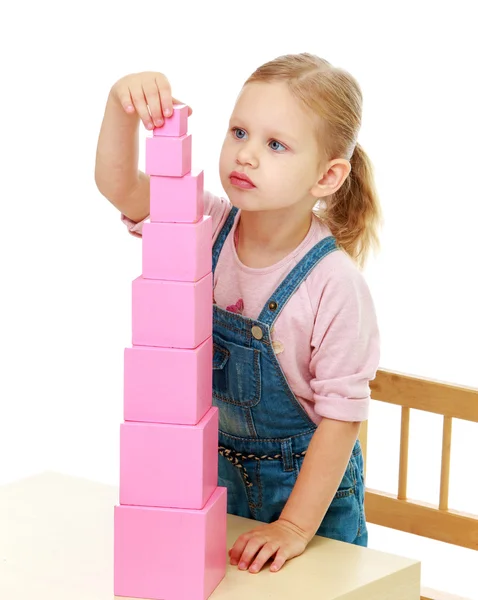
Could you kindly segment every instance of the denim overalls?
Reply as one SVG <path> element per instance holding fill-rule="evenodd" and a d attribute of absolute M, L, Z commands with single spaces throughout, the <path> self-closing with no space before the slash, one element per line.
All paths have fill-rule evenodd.
<path fill-rule="evenodd" d="M 277 521 L 294 485 L 316 426 L 291 391 L 272 347 L 271 330 L 285 304 L 322 258 L 337 249 L 335 239 L 329 236 L 313 247 L 285 278 L 272 295 L 256 321 L 213 305 L 213 404 L 219 408 L 219 485 L 228 488 L 228 513 L 267 522 Z M 357 440 L 342 482 L 317 532 L 318 535 L 360 545 L 366 546 L 368 537 L 363 504 L 364 499 L 363 459 L 360 444 Z M 232 228 L 238 211 L 233 207 L 213 247 L 213 273 L 225 240 Z"/>

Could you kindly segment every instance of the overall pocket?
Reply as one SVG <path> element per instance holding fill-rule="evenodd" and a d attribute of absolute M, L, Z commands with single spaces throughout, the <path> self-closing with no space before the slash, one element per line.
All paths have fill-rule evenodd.
<path fill-rule="evenodd" d="M 260 362 L 261 354 L 259 350 L 252 348 L 237 345 L 215 337 L 213 347 L 213 396 L 218 400 L 238 407 L 249 408 L 256 406 L 261 400 L 261 373 Z"/>

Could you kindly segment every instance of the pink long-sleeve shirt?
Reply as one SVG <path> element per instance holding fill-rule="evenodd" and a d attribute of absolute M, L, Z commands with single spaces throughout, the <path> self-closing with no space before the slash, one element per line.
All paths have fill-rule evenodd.
<path fill-rule="evenodd" d="M 322 259 L 300 286 L 285 306 L 275 322 L 272 332 L 273 345 L 279 362 L 293 392 L 313 421 L 318 424 L 322 417 L 344 421 L 362 421 L 367 420 L 370 400 L 370 382 L 375 376 L 379 364 L 380 340 L 375 307 L 367 284 L 362 274 L 350 257 L 342 250 L 331 253 Z M 214 277 L 214 301 L 220 308 L 238 312 L 252 319 L 256 319 L 267 301 L 280 283 L 309 250 L 332 232 L 314 215 L 308 234 L 296 249 L 276 264 L 263 268 L 251 268 L 241 263 L 236 251 L 235 238 L 237 219 L 223 246 Z M 205 192 L 203 213 L 212 217 L 213 243 L 229 214 L 231 204 L 227 199 Z M 136 223 L 121 214 L 122 220 L 132 235 L 141 237 L 143 221 Z"/>

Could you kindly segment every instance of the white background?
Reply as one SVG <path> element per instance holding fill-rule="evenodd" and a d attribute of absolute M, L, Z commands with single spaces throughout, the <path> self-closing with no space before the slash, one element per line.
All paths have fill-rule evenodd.
<path fill-rule="evenodd" d="M 312 51 L 349 71 L 359 80 L 364 96 L 363 126 L 358 139 L 373 161 L 386 220 L 380 255 L 371 261 L 366 274 L 376 302 L 382 334 L 382 368 L 478 387 L 476 339 L 478 334 L 476 141 L 478 137 L 476 71 L 477 48 L 475 2 L 316 2 L 308 1 L 176 2 L 56 2 L 19 2 L 2 9 L 0 44 L 1 56 L 1 262 L 3 289 L 1 297 L 0 484 L 48 469 L 118 484 L 118 431 L 122 417 L 123 349 L 130 344 L 131 281 L 141 273 L 141 241 L 128 235 L 115 208 L 97 192 L 93 178 L 96 145 L 108 91 L 117 79 L 134 71 L 159 70 L 170 78 L 174 95 L 192 106 L 193 164 L 204 169 L 206 187 L 221 194 L 217 162 L 230 111 L 244 79 L 261 63 L 282 53 Z M 423 584 L 478 598 L 476 579 L 477 554 L 370 525 L 370 546 L 423 560 Z M 438 501 L 441 419 L 412 412 L 409 496 L 433 503 Z M 391 492 L 397 491 L 399 409 L 374 404 L 370 421 L 368 486 Z M 477 425 L 454 422 L 450 506 L 469 512 L 478 512 Z M 143 141 L 140 168 L 144 165 Z"/>

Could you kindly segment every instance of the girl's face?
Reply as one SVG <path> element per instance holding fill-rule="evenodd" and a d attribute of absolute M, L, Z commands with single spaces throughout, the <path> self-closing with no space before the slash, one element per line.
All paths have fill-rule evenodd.
<path fill-rule="evenodd" d="M 259 211 L 283 209 L 305 201 L 313 206 L 316 200 L 310 192 L 320 177 L 319 166 L 319 150 L 315 132 L 316 126 L 313 116 L 304 110 L 282 82 L 268 83 L 251 83 L 246 85 L 239 96 L 230 119 L 229 128 L 222 147 L 220 158 L 220 176 L 222 185 L 232 204 L 245 211 Z M 252 185 L 245 183 L 233 174 L 249 177 Z"/>

